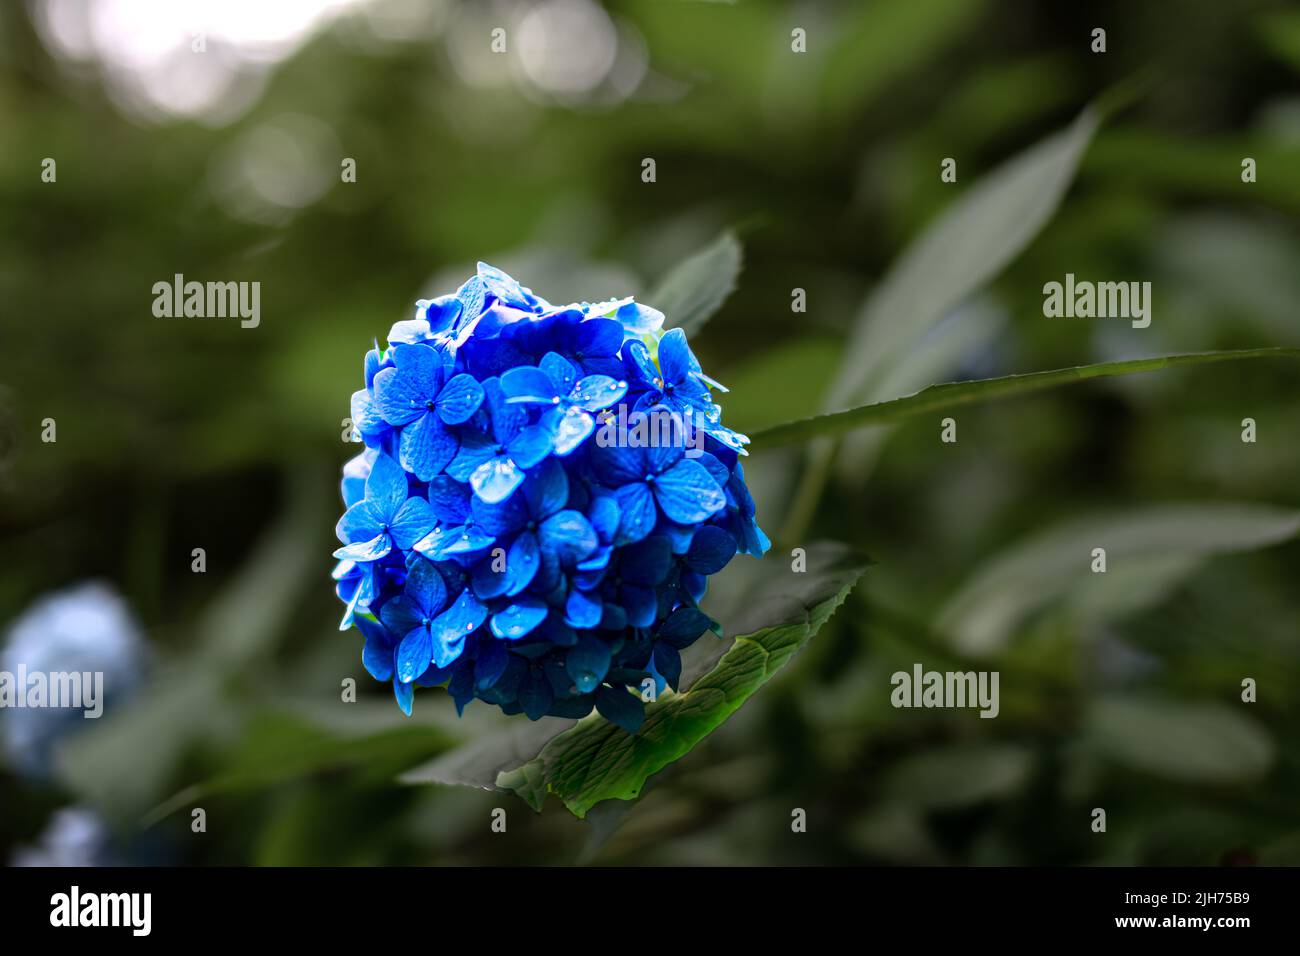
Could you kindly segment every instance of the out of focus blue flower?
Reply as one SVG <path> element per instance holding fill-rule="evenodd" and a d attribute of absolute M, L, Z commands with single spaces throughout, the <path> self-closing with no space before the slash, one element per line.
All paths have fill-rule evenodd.
<path fill-rule="evenodd" d="M 148 663 L 148 653 L 138 623 L 125 602 L 107 583 L 89 582 L 40 598 L 9 626 L 6 643 L 0 653 L 0 669 L 14 681 L 21 671 L 27 675 L 78 674 L 102 674 L 103 707 L 107 709 L 127 698 L 140 685 Z M 9 762 L 20 771 L 39 778 L 49 774 L 54 747 L 61 738 L 86 726 L 84 711 L 76 707 L 27 706 L 0 708 L 0 733 Z"/>
<path fill-rule="evenodd" d="M 88 808 L 75 806 L 61 809 L 55 813 L 35 845 L 18 848 L 11 862 L 14 867 L 101 867 L 121 865 L 121 861 L 114 851 L 109 827 L 96 812 Z"/>
<path fill-rule="evenodd" d="M 400 707 L 410 714 L 415 686 L 445 686 L 459 709 L 478 698 L 516 715 L 581 717 L 594 709 L 632 733 L 640 727 L 646 700 L 680 680 L 682 651 L 714 625 L 697 607 L 711 576 L 738 553 L 763 554 L 769 543 L 758 527 L 739 461 L 749 439 L 722 426 L 717 383 L 705 376 L 680 330 L 662 331 L 664 315 L 631 299 L 553 306 L 499 270 L 483 263 L 456 293 L 418 302 L 414 318 L 392 326 L 387 348 L 366 354 L 364 387 L 352 399 L 353 423 L 367 449 L 344 467 L 336 589 L 346 608 L 342 627 L 356 625 L 364 636 L 363 664 L 377 680 L 391 681 Z"/>

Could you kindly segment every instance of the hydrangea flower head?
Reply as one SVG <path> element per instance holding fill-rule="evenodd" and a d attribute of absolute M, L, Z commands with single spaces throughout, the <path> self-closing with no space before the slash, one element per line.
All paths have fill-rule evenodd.
<path fill-rule="evenodd" d="M 664 315 L 631 299 L 553 306 L 499 270 L 484 263 L 455 293 L 417 302 L 415 317 L 392 326 L 386 348 L 371 348 L 364 361 L 364 386 L 352 396 L 352 420 L 364 450 L 344 466 L 335 589 L 345 608 L 341 628 L 357 627 L 364 639 L 363 664 L 376 680 L 391 681 L 400 708 L 410 714 L 415 687 L 445 686 L 459 709 L 478 698 L 514 715 L 580 717 L 595 710 L 632 733 L 640 727 L 646 700 L 679 683 L 682 651 L 715 625 L 699 608 L 709 577 L 739 553 L 761 555 L 768 548 L 739 464 L 749 439 L 722 425 L 717 383 L 705 376 L 680 329 L 663 332 Z"/>
<path fill-rule="evenodd" d="M 105 709 L 127 700 L 140 686 L 150 657 L 138 621 L 123 598 L 107 584 L 93 580 L 39 598 L 9 626 L 7 641 L 0 653 L 0 670 L 10 675 L 51 675 L 67 673 L 101 674 Z M 87 725 L 81 709 L 65 707 L 26 707 L 0 710 L 0 738 L 14 767 L 35 778 L 49 776 L 54 748 L 60 739 Z"/>

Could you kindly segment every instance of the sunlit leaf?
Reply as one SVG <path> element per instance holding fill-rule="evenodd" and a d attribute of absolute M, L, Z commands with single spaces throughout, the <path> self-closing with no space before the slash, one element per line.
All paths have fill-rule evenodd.
<path fill-rule="evenodd" d="M 728 230 L 710 244 L 674 267 L 643 301 L 665 314 L 665 328 L 679 327 L 692 337 L 720 307 L 735 288 L 742 264 L 742 248 L 735 235 Z"/>

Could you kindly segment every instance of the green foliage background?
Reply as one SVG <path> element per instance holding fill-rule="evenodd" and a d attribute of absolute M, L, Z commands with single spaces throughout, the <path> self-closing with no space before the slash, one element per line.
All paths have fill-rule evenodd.
<path fill-rule="evenodd" d="M 421 692 L 412 721 L 361 671 L 358 635 L 339 633 L 329 574 L 342 424 L 366 347 L 422 295 L 450 288 L 482 257 L 554 301 L 650 293 L 673 266 L 733 227 L 745 250 L 738 287 L 692 340 L 707 371 L 728 385 L 727 424 L 752 433 L 825 410 L 828 389 L 867 324 L 895 330 L 898 351 L 866 354 L 856 405 L 944 382 L 1171 353 L 1300 345 L 1300 7 L 1270 2 L 1039 4 L 1029 0 L 787 3 L 610 2 L 607 6 L 643 38 L 652 70 L 671 95 L 604 106 L 541 104 L 516 86 L 471 87 L 451 68 L 447 31 L 461 8 L 436 4 L 430 35 L 378 47 L 357 43 L 351 21 L 338 22 L 274 72 L 262 98 L 232 126 L 140 125 L 123 117 L 92 75 L 77 75 L 45 50 L 21 4 L 0 10 L 0 434 L 0 610 L 7 621 L 42 592 L 94 575 L 115 581 L 146 624 L 160 664 L 142 700 L 69 743 L 58 782 L 37 786 L 0 767 L 0 855 L 35 838 L 55 807 L 78 800 L 102 809 L 132 858 L 186 863 L 1189 864 L 1300 862 L 1300 542 L 1300 371 L 1293 360 L 1231 362 L 1096 381 L 958 410 L 958 443 L 941 444 L 937 413 L 853 434 L 827 469 L 817 505 L 797 515 L 810 459 L 800 446 L 756 446 L 748 473 L 779 560 L 817 538 L 844 541 L 876 562 L 818 637 L 722 726 L 653 779 L 637 803 L 607 801 L 578 821 L 554 798 L 536 815 L 516 795 L 396 781 L 400 773 L 516 727 L 475 704 L 460 721 L 441 692 Z M 926 317 L 881 294 L 904 250 L 987 173 L 1070 123 L 1096 100 L 1112 103 L 1045 227 L 951 313 Z M 359 175 L 274 225 L 232 217 L 213 191 L 211 164 L 250 132 L 291 113 L 325 123 Z M 1044 319 L 1041 287 L 1070 271 L 1080 278 L 1153 281 L 1154 322 L 1142 331 L 1121 321 Z M 930 669 L 999 669 L 1002 714 L 892 709 L 889 676 L 918 662 Z M 151 285 L 174 275 L 262 281 L 262 325 L 153 317 Z M 718 613 L 745 604 L 744 558 L 715 588 Z M 1088 552 L 1111 541 L 1108 575 L 1087 574 Z M 190 833 L 188 807 L 207 808 L 209 833 Z M 808 54 L 789 53 L 791 27 L 808 29 Z M 340 703 L 339 681 L 357 677 L 361 701 Z M 1090 29 L 1107 27 L 1108 53 L 1088 52 Z M 939 161 L 957 157 L 959 183 L 940 183 Z M 508 808 L 508 835 L 488 830 L 495 806 Z M 44 156 L 58 158 L 58 184 L 39 181 Z M 190 573 L 191 548 L 207 548 L 208 573 Z M 38 441 L 44 417 L 58 420 L 58 444 Z M 1259 681 L 1258 703 L 1240 703 L 1242 678 Z M 1090 832 L 1092 807 L 1108 810 L 1107 834 Z M 1258 160 L 1258 183 L 1241 183 L 1242 157 Z M 808 833 L 790 833 L 792 808 L 808 811 Z M 1240 442 L 1242 418 L 1258 421 L 1258 443 Z M 656 158 L 658 182 L 640 182 L 644 156 Z M 806 289 L 808 312 L 791 314 L 793 288 Z M 955 264 L 919 276 L 940 287 Z"/>

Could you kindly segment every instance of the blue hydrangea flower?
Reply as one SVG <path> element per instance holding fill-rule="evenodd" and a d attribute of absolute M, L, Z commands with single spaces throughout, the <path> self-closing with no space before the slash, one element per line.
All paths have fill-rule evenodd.
<path fill-rule="evenodd" d="M 581 717 L 594 710 L 633 733 L 641 726 L 645 700 L 679 683 L 682 651 L 716 625 L 698 608 L 709 578 L 739 553 L 760 555 L 768 549 L 740 464 L 748 438 L 722 426 L 717 383 L 705 375 L 680 330 L 662 331 L 663 313 L 630 299 L 553 306 L 497 268 L 483 264 L 455 293 L 418 301 L 414 318 L 393 325 L 384 348 L 367 351 L 362 388 L 351 397 L 352 421 L 365 450 L 344 466 L 335 589 L 345 608 L 341 627 L 358 627 L 364 639 L 362 664 L 375 679 L 391 683 L 400 708 L 409 715 L 416 687 L 444 687 L 460 710 L 477 698 L 515 715 Z M 637 429 L 632 420 L 674 427 Z"/>
<path fill-rule="evenodd" d="M 35 845 L 20 847 L 15 851 L 10 864 L 15 867 L 105 867 L 126 865 L 113 843 L 111 832 L 107 824 L 95 810 L 82 806 L 60 808 L 51 818 Z"/>
<path fill-rule="evenodd" d="M 77 672 L 102 673 L 103 708 L 108 712 L 133 695 L 140 685 L 149 663 L 148 649 L 137 620 L 122 597 L 105 582 L 89 582 L 40 598 L 9 626 L 7 640 L 0 654 L 0 670 L 9 675 L 46 675 Z M 0 740 L 14 769 L 38 779 L 50 776 L 55 746 L 63 737 L 89 725 L 81 709 L 66 707 L 6 707 L 0 710 Z M 17 693 L 26 693 L 27 687 L 17 686 Z"/>
<path fill-rule="evenodd" d="M 592 413 L 609 408 L 626 395 L 627 383 L 603 374 L 592 374 L 579 378 L 579 370 L 557 352 L 548 352 L 537 367 L 523 366 L 506 371 L 500 378 L 501 389 L 508 402 L 544 406 L 539 422 L 552 441 L 551 449 L 557 456 L 568 456 L 595 430 L 595 420 Z"/>

